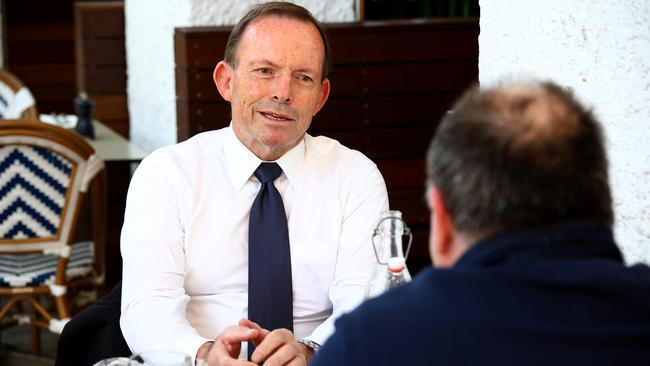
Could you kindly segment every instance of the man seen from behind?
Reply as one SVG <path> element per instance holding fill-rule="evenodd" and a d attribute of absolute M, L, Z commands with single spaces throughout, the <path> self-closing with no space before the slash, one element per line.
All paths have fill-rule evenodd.
<path fill-rule="evenodd" d="M 511 84 L 468 91 L 442 121 L 432 141 L 427 160 L 428 178 L 427 198 L 431 208 L 430 253 L 435 266 L 420 273 L 414 281 L 369 301 L 336 322 L 336 331 L 316 357 L 313 365 L 615 365 L 648 365 L 650 361 L 650 267 L 640 264 L 627 267 L 615 242 L 612 231 L 613 215 L 606 154 L 601 128 L 592 113 L 586 109 L 566 90 L 549 81 Z"/>

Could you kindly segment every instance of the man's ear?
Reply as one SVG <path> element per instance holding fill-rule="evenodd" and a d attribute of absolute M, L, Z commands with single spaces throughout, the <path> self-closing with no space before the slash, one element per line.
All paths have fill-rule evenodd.
<path fill-rule="evenodd" d="M 232 93 L 232 81 L 234 70 L 226 61 L 220 61 L 216 66 L 213 73 L 213 79 L 218 90 L 221 96 L 227 101 L 231 101 Z"/>
<path fill-rule="evenodd" d="M 322 82 L 320 94 L 320 99 L 318 104 L 313 114 L 314 117 L 320 110 L 324 105 L 328 98 L 330 90 L 330 83 L 329 79 L 326 79 Z"/>
<path fill-rule="evenodd" d="M 435 267 L 439 267 L 446 268 L 450 267 L 455 263 L 457 255 L 454 243 L 455 230 L 452 222 L 452 218 L 447 208 L 443 197 L 437 187 L 433 186 L 430 189 L 431 224 L 430 233 L 430 253 L 432 261 Z"/>

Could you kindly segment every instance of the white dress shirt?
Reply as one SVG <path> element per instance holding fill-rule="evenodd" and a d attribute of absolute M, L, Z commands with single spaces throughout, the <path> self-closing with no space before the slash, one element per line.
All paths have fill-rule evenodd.
<path fill-rule="evenodd" d="M 170 350 L 184 352 L 193 358 L 201 344 L 217 337 L 224 329 L 247 317 L 248 255 L 248 227 L 250 209 L 261 185 L 253 173 L 262 161 L 246 148 L 229 127 L 200 134 L 184 142 L 157 150 L 142 162 L 133 176 L 128 194 L 124 225 L 121 236 L 121 250 L 123 258 L 123 282 L 121 327 L 126 341 L 134 353 L 150 350 Z M 334 318 L 356 307 L 363 299 L 365 288 L 376 263 L 370 238 L 381 212 L 389 208 L 384 181 L 375 164 L 359 152 L 349 149 L 332 139 L 305 135 L 303 141 L 276 161 L 284 172 L 274 183 L 282 196 L 288 223 L 292 267 L 294 331 L 296 338 L 307 338 L 321 344 L 334 332 Z M 240 357 L 247 355 L 244 342 Z"/>

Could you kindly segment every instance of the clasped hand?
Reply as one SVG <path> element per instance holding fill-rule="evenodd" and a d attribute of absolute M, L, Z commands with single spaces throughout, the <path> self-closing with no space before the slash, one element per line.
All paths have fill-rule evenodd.
<path fill-rule="evenodd" d="M 241 319 L 237 326 L 231 326 L 225 329 L 212 344 L 205 343 L 197 353 L 197 358 L 205 360 L 209 366 L 250 366 L 264 363 L 265 366 L 279 366 L 283 365 L 298 366 L 303 366 L 307 364 L 312 355 L 311 349 L 302 344 L 297 342 L 292 332 L 287 329 L 279 329 L 271 331 L 262 328 L 257 324 L 247 319 Z M 256 348 L 249 361 L 237 360 L 241 350 L 241 343 L 252 341 Z"/>

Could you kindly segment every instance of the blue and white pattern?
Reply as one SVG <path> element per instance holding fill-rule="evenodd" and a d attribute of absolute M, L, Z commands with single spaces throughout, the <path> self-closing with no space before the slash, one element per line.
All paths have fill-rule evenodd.
<path fill-rule="evenodd" d="M 54 255 L 36 254 L 31 254 L 27 255 L 0 255 L 0 287 L 18 287 L 44 285 L 52 284 L 54 280 L 58 257 Z M 88 241 L 73 244 L 66 270 L 66 280 L 92 273 L 93 268 L 94 254 L 94 247 L 93 243 Z"/>
<path fill-rule="evenodd" d="M 21 239 L 55 237 L 62 221 L 62 216 L 66 202 L 66 197 L 72 177 L 73 163 L 52 151 L 38 146 L 12 145 L 0 146 L 0 239 Z"/>
<path fill-rule="evenodd" d="M 6 117 L 9 113 L 10 101 L 14 98 L 15 93 L 9 86 L 3 83 L 0 83 L 0 119 L 9 118 L 11 117 Z"/>
<path fill-rule="evenodd" d="M 10 87 L 0 81 L 0 119 L 13 119 L 20 118 L 24 111 L 35 104 L 34 98 L 30 91 L 25 87 L 21 87 L 19 90 L 15 91 Z"/>

